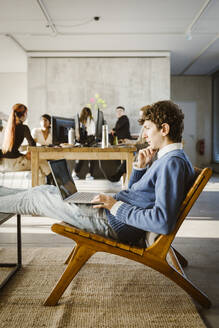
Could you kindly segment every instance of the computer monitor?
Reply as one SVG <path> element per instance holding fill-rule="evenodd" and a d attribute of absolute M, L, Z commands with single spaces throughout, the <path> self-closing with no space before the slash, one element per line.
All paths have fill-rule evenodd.
<path fill-rule="evenodd" d="M 68 132 L 70 128 L 76 129 L 75 128 L 75 119 L 71 118 L 57 117 L 59 116 L 52 116 L 51 120 L 52 138 L 52 142 L 54 145 L 58 145 L 62 143 L 68 143 Z"/>
<path fill-rule="evenodd" d="M 97 141 L 101 141 L 102 139 L 102 126 L 105 124 L 103 112 L 98 108 L 97 118 L 96 125 L 96 129 L 95 133 L 96 139 Z"/>

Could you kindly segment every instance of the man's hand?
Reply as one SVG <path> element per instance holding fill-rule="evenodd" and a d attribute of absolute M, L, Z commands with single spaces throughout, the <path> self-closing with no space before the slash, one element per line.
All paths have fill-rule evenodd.
<path fill-rule="evenodd" d="M 100 204 L 94 205 L 93 208 L 105 208 L 109 210 L 111 209 L 113 205 L 117 202 L 113 197 L 112 197 L 104 194 L 100 194 L 96 196 L 92 199 L 91 203 L 102 203 Z"/>
<path fill-rule="evenodd" d="M 157 150 L 152 149 L 150 146 L 146 148 L 139 151 L 138 159 L 137 164 L 138 168 L 145 168 L 147 164 L 149 164 L 154 157 L 157 151 Z"/>

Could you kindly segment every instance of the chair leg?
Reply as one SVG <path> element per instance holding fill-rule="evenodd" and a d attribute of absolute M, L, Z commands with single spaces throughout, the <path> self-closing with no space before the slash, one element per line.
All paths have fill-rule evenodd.
<path fill-rule="evenodd" d="M 203 307 L 208 308 L 211 306 L 211 303 L 207 296 L 194 285 L 193 284 L 186 276 L 184 276 L 177 271 L 172 268 L 168 265 L 171 269 L 171 271 L 169 271 L 166 275 L 166 272 L 163 272 L 167 277 L 173 281 L 183 289 L 194 299 L 203 306 Z"/>
<path fill-rule="evenodd" d="M 74 255 L 70 260 L 67 267 L 59 280 L 49 296 L 46 300 L 45 299 L 44 305 L 56 305 L 62 295 L 70 283 L 82 267 L 86 262 L 95 252 L 94 250 L 90 249 L 83 245 L 82 246 L 78 245 L 77 245 L 74 250 Z"/>

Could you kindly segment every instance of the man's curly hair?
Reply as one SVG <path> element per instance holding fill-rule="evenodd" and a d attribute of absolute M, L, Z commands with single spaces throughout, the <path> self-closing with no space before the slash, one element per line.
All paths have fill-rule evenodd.
<path fill-rule="evenodd" d="M 181 142 L 182 138 L 182 135 L 184 127 L 183 118 L 184 120 L 184 115 L 182 111 L 177 104 L 176 104 L 169 100 L 165 100 L 163 101 L 159 101 L 149 106 L 144 106 L 141 110 L 145 111 L 144 112 L 144 119 L 152 121 L 157 127 L 159 130 L 162 128 L 162 124 L 166 123 L 170 126 L 170 130 L 168 136 L 171 141 L 176 142 Z"/>

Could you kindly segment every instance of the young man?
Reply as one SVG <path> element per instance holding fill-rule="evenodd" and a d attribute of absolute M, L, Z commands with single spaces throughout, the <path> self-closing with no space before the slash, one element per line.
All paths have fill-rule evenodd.
<path fill-rule="evenodd" d="M 130 130 L 130 126 L 128 117 L 125 114 L 125 108 L 121 106 L 118 106 L 116 109 L 117 120 L 115 126 L 110 132 L 109 139 L 110 137 L 110 142 L 112 145 L 114 136 L 117 136 L 118 140 L 125 139 L 131 139 Z"/>
<path fill-rule="evenodd" d="M 183 129 L 183 113 L 172 101 L 160 101 L 150 106 L 145 114 L 144 133 L 149 146 L 145 149 L 139 151 L 138 160 L 133 169 L 129 184 L 129 188 L 118 193 L 113 197 L 101 194 L 94 198 L 93 202 L 101 202 L 101 205 L 83 206 L 70 205 L 62 202 L 56 188 L 52 186 L 38 186 L 27 191 L 17 192 L 0 188 L 0 194 L 4 195 L 0 199 L 0 211 L 5 212 L 27 214 L 35 214 L 55 218 L 69 223 L 78 228 L 116 239 L 126 243 L 138 244 L 145 239 L 146 231 L 162 234 L 169 234 L 174 228 L 180 206 L 186 194 L 194 179 L 194 170 L 188 158 L 183 151 L 181 141 Z M 157 161 L 153 160 L 156 153 Z"/>

